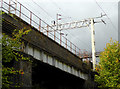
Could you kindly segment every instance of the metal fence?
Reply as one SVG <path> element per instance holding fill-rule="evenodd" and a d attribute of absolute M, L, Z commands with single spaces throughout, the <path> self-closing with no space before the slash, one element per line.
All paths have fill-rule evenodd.
<path fill-rule="evenodd" d="M 62 46 L 70 51 L 74 54 L 82 58 L 87 58 L 88 55 L 87 54 L 88 52 L 84 50 L 79 49 L 79 48 L 70 41 L 59 32 L 58 31 L 54 31 L 56 29 L 54 28 L 53 27 L 49 25 L 38 16 L 32 12 L 32 11 L 27 8 L 22 4 L 16 0 L 9 0 L 9 2 L 7 2 L 3 0 L 0 1 L 2 2 L 0 2 L 2 10 L 3 10 L 7 13 L 11 13 L 14 14 L 20 18 L 28 23 L 32 26 L 36 28 L 36 29 L 44 34 L 50 38 L 55 41 Z M 49 32 L 49 30 L 54 30 L 52 31 L 54 32 Z"/>

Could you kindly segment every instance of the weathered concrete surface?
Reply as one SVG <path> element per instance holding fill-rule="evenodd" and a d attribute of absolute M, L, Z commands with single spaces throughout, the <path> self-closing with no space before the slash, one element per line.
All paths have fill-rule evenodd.
<path fill-rule="evenodd" d="M 20 29 L 24 28 L 28 29 L 32 29 L 30 33 L 23 37 L 24 40 L 33 45 L 39 49 L 46 51 L 46 53 L 52 54 L 50 55 L 56 57 L 57 57 L 59 61 L 63 62 L 67 64 L 83 71 L 84 72 L 88 73 L 88 70 L 91 68 L 90 65 L 87 65 L 83 66 L 83 63 L 81 59 L 77 56 L 72 53 L 63 47 L 61 46 L 57 43 L 40 32 L 36 29 L 32 27 L 22 20 L 17 17 L 13 15 L 13 17 L 11 17 L 11 16 L 7 14 L 3 14 L 3 20 L 4 18 L 3 25 L 3 31 L 9 32 L 8 33 L 8 34 L 12 32 L 14 28 L 15 29 Z"/>
<path fill-rule="evenodd" d="M 32 27 L 28 24 L 22 20 L 13 15 L 13 17 L 9 16 L 11 15 L 5 14 L 3 16 L 4 21 L 3 22 L 3 32 L 7 33 L 7 34 L 11 35 L 12 31 L 15 29 L 20 29 L 24 28 L 28 29 L 32 29 L 30 33 L 23 37 L 23 40 L 28 43 L 31 44 L 38 49 L 43 50 L 48 54 L 54 57 L 60 61 L 68 65 L 80 70 L 85 73 L 88 74 L 90 74 L 91 69 L 90 65 L 84 65 L 84 64 L 81 59 L 63 47 L 58 44 L 59 43 L 54 42 L 54 41 L 43 34 L 36 29 Z M 28 63 L 21 62 L 21 66 L 20 64 L 21 69 L 25 70 L 27 69 L 23 69 L 26 67 L 28 68 L 32 66 L 30 65 L 26 66 L 27 64 Z M 26 78 L 31 78 L 31 76 L 30 71 L 32 70 L 27 70 L 26 73 L 27 74 L 23 77 L 25 78 L 28 79 Z M 81 84 L 83 85 L 85 84 L 85 87 L 83 89 L 87 88 L 86 86 L 89 85 L 91 85 L 91 83 L 88 83 L 91 82 L 91 79 L 90 79 L 84 83 Z M 24 86 L 31 86 L 31 82 L 29 82 L 32 80 L 27 79 L 29 80 L 29 81 L 25 81 L 29 83 L 25 83 Z M 24 67 L 21 67 L 22 66 Z"/>
<path fill-rule="evenodd" d="M 19 89 L 32 89 L 32 63 L 31 63 L 28 61 L 24 61 L 20 60 L 22 61 L 14 61 L 14 68 L 18 69 L 16 70 L 21 70 L 21 74 L 17 75 L 14 75 L 13 79 L 14 78 L 12 81 L 19 84 L 21 88 Z M 23 71 L 24 74 L 22 74 Z M 12 88 L 13 88 L 13 87 L 12 86 Z"/>

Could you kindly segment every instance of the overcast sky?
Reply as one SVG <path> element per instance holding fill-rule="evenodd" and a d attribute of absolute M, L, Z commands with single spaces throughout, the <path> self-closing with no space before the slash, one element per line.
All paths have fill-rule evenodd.
<path fill-rule="evenodd" d="M 103 51 L 104 47 L 106 47 L 106 43 L 109 43 L 111 36 L 113 40 L 118 40 L 118 2 L 119 0 L 83 0 L 17 0 L 27 7 L 36 14 L 42 19 L 48 23 L 49 24 L 51 24 L 51 21 L 56 20 L 56 14 L 58 13 L 62 15 L 61 17 L 66 19 L 62 19 L 59 23 L 63 23 L 75 21 L 79 21 L 84 19 L 99 16 L 100 16 L 101 13 L 105 14 L 104 13 L 105 12 L 108 15 L 102 18 L 106 23 L 106 25 L 102 24 L 104 23 L 99 23 L 95 24 L 95 33 L 96 51 Z M 73 29 L 65 31 L 67 30 L 65 30 L 61 31 L 65 34 L 69 34 L 66 37 L 81 49 L 85 49 L 90 52 L 91 52 L 91 34 L 90 30 L 86 27 L 85 28 Z M 99 6 L 97 5 L 98 2 Z M 100 19 L 96 20 L 99 21 Z M 97 3 L 95 2 L 97 1 Z"/>

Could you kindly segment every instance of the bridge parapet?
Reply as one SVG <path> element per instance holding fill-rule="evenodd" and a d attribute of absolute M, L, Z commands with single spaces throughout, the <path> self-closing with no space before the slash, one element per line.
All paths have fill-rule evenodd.
<path fill-rule="evenodd" d="M 4 1 L 6 0 L 1 0 L 1 2 L 0 2 L 2 10 L 3 10 L 7 13 L 11 13 L 14 14 L 25 21 L 32 26 L 34 26 L 37 30 L 41 32 L 45 35 L 52 39 L 62 46 L 70 51 L 76 55 L 79 54 L 80 57 L 83 52 L 84 54 L 84 50 L 79 49 L 78 47 L 69 40 L 62 35 L 60 35 L 62 34 L 56 31 L 54 32 L 50 32 L 47 30 L 55 30 L 55 28 L 54 28 L 49 25 L 38 16 L 35 14 L 30 10 L 16 0 L 12 0 Z M 48 28 L 43 28 L 46 27 Z"/>
<path fill-rule="evenodd" d="M 72 74 L 86 80 L 88 79 L 88 73 L 91 68 L 90 69 L 90 65 L 84 65 L 84 64 L 80 58 L 74 54 L 57 43 L 43 34 L 33 27 L 31 26 L 21 19 L 13 15 L 13 17 L 11 17 L 11 16 L 7 14 L 3 14 L 3 20 L 4 18 L 3 25 L 3 32 L 5 32 L 9 34 L 15 29 L 23 29 L 21 28 L 31 29 L 31 32 L 27 34 L 27 35 L 23 37 L 23 39 L 25 42 L 24 48 L 24 52 L 25 52 L 30 55 L 37 59 L 38 60 L 39 60 L 50 65 L 51 65 L 64 71 Z"/>
<path fill-rule="evenodd" d="M 83 80 L 87 80 L 91 79 L 91 66 L 90 62 L 87 66 L 84 62 L 83 64 L 82 58 L 78 57 L 77 54 L 81 55 L 83 53 L 80 53 L 80 49 L 70 42 L 70 41 L 63 37 L 65 41 L 61 41 L 61 39 L 50 33 L 48 35 L 48 31 L 45 35 L 42 31 L 43 30 L 48 30 L 41 27 L 45 25 L 49 28 L 47 29 L 52 28 L 37 16 L 21 4 L 19 3 L 17 8 L 14 7 L 13 4 L 9 4 L 2 0 L 0 2 L 2 10 L 4 10 L 6 13 L 2 15 L 3 20 L 4 19 L 2 24 L 3 32 L 8 34 L 10 36 L 14 29 L 18 29 L 19 30 L 24 28 L 27 29 L 31 29 L 31 32 L 24 36 L 23 36 L 22 40 L 24 41 L 25 45 L 23 45 L 23 52 L 33 57 L 33 59 L 37 60 L 41 62 L 56 68 L 61 71 L 66 72 L 75 76 Z M 23 8 L 27 10 L 28 11 L 27 15 L 22 12 L 21 13 L 21 8 Z M 36 23 L 33 19 L 34 16 L 38 18 L 38 19 L 35 20 L 39 23 Z M 11 13 L 11 7 L 15 12 L 15 14 Z M 30 74 L 29 77 L 31 77 L 31 73 L 28 74 Z M 27 18 L 28 20 L 24 19 Z M 26 16 L 25 17 L 25 18 L 22 17 Z M 59 36 L 61 36 L 60 34 Z M 5 6 L 7 7 L 4 7 Z M 56 40 L 57 39 L 59 40 Z M 27 77 L 27 74 L 26 75 Z"/>

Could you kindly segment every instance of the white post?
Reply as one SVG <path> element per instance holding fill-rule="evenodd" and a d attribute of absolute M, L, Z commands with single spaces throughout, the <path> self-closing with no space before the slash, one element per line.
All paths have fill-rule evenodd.
<path fill-rule="evenodd" d="M 58 13 L 56 16 L 56 30 L 58 30 Z"/>
<path fill-rule="evenodd" d="M 95 36 L 94 25 L 94 21 L 95 20 L 91 19 L 91 37 L 92 49 L 92 56 L 93 66 L 93 70 L 95 70 L 96 61 L 95 50 Z"/>
<path fill-rule="evenodd" d="M 58 29 L 58 14 L 56 14 L 56 32 Z M 54 31 L 54 41 L 56 37 L 55 33 L 55 29 Z"/>

